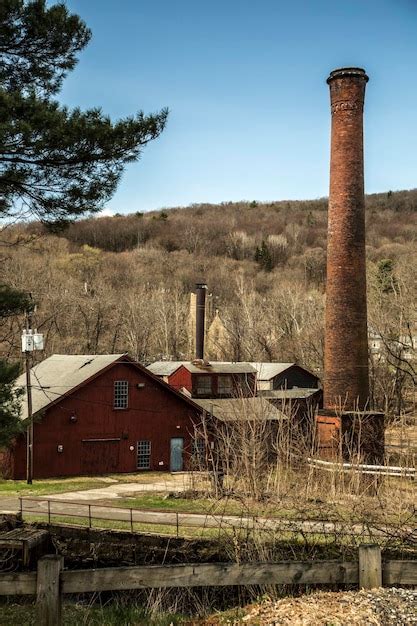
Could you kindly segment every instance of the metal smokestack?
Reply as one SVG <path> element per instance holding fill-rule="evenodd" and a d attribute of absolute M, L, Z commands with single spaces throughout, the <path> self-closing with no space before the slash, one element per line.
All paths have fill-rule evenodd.
<path fill-rule="evenodd" d="M 365 231 L 363 139 L 363 111 L 365 88 L 368 78 L 364 70 L 359 68 L 342 68 L 332 72 L 327 80 L 330 90 L 332 123 L 331 134 L 331 154 L 328 223 L 326 304 L 324 382 L 324 407 L 328 409 L 340 407 L 345 410 L 364 409 L 369 399 L 366 284 Z"/>
<path fill-rule="evenodd" d="M 196 355 L 196 359 L 204 360 L 204 351 L 205 329 L 205 309 L 207 285 L 204 283 L 196 283 Z"/>

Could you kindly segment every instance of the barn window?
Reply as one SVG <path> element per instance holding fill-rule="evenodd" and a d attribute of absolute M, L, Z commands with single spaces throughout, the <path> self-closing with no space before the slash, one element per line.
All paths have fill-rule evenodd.
<path fill-rule="evenodd" d="M 128 408 L 128 381 L 124 380 L 115 380 L 114 383 L 114 401 L 113 405 L 115 409 L 124 409 Z"/>
<path fill-rule="evenodd" d="M 150 469 L 151 451 L 151 441 L 145 440 L 141 440 L 137 442 L 137 469 L 142 470 L 146 469 Z"/>
<path fill-rule="evenodd" d="M 196 379 L 196 391 L 197 395 L 202 396 L 211 395 L 212 391 L 212 385 L 211 376 L 204 375 L 206 376 L 197 376 Z"/>
<path fill-rule="evenodd" d="M 231 396 L 233 393 L 233 386 L 232 377 L 228 375 L 226 376 L 219 376 L 218 381 L 218 394 L 224 396 Z"/>

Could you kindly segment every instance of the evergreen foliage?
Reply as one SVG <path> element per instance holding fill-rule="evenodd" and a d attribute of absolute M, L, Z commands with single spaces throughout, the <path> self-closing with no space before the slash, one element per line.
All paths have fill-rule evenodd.
<path fill-rule="evenodd" d="M 126 164 L 139 158 L 143 147 L 162 132 L 167 118 L 166 108 L 153 115 L 146 115 L 141 112 L 113 123 L 98 107 L 84 112 L 78 109 L 70 110 L 52 98 L 59 90 L 67 72 L 73 69 L 77 61 L 77 55 L 89 41 L 91 33 L 79 17 L 70 14 L 62 3 L 48 7 L 45 0 L 3 0 L 0 9 L 0 217 L 20 216 L 35 216 L 45 223 L 64 223 L 85 213 L 98 211 L 114 192 Z"/>
<path fill-rule="evenodd" d="M 4 318 L 13 315 L 21 313 L 32 308 L 33 306 L 33 302 L 29 295 L 12 288 L 6 285 L 0 283 L 0 318 Z"/>
<path fill-rule="evenodd" d="M 397 284 L 397 281 L 394 272 L 394 263 L 392 259 L 381 259 L 378 264 L 377 280 L 383 293 L 388 293 L 393 292 Z"/>
<path fill-rule="evenodd" d="M 14 382 L 19 373 L 19 363 L 11 364 L 4 359 L 0 359 L 0 448 L 9 444 L 12 439 L 22 430 L 22 425 L 19 418 L 20 412 L 20 399 L 22 392 L 14 389 Z M 28 295 L 5 285 L 0 285 L 0 319 L 8 317 L 22 312 L 29 309 L 33 306 L 33 302 Z"/>
<path fill-rule="evenodd" d="M 45 0 L 28 2 L 24 0 L 2 0 L 0 7 L 0 53 L 1 57 L 0 78 L 2 88 L 10 92 L 21 92 L 29 95 L 34 91 L 40 96 L 46 97 L 58 91 L 67 72 L 73 69 L 77 61 L 77 53 L 83 49 L 91 37 L 91 32 L 77 15 L 70 15 L 63 4 L 56 4 L 47 9 Z"/>
<path fill-rule="evenodd" d="M 14 382 L 19 373 L 19 364 L 10 364 L 3 360 L 0 360 L 0 448 L 9 445 L 11 440 L 20 432 L 23 430 L 21 422 L 19 418 L 20 414 L 20 398 L 23 392 L 14 388 Z"/>
<path fill-rule="evenodd" d="M 273 267 L 273 263 L 271 254 L 265 240 L 262 240 L 261 246 L 257 246 L 255 252 L 254 259 L 260 266 L 264 271 L 268 272 L 272 271 Z"/>

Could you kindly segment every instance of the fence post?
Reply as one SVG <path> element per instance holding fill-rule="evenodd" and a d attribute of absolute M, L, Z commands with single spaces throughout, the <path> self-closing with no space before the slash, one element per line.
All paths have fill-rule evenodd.
<path fill-rule="evenodd" d="M 36 624 L 39 626 L 61 626 L 61 603 L 60 580 L 60 574 L 62 567 L 62 557 L 58 555 L 48 555 L 39 559 L 37 566 L 37 589 Z"/>
<path fill-rule="evenodd" d="M 88 504 L 89 520 L 89 528 L 91 528 L 91 504 Z"/>
<path fill-rule="evenodd" d="M 48 500 L 48 525 L 52 524 L 51 523 L 51 517 L 50 504 L 50 500 Z"/>
<path fill-rule="evenodd" d="M 381 549 L 379 545 L 368 545 L 364 544 L 359 546 L 359 588 L 370 589 L 380 587 L 382 586 L 382 574 Z"/>
<path fill-rule="evenodd" d="M 177 511 L 176 513 L 176 533 L 177 539 L 179 536 L 179 515 Z"/>
<path fill-rule="evenodd" d="M 20 507 L 20 519 L 23 520 L 23 501 L 22 497 L 19 497 Z"/>
<path fill-rule="evenodd" d="M 130 509 L 130 521 L 131 531 L 133 534 L 133 511 L 131 507 Z"/>

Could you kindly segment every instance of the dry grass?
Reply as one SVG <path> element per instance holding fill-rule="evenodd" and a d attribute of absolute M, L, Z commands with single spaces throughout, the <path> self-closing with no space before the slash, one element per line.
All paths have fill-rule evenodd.
<path fill-rule="evenodd" d="M 387 458 L 390 464 L 398 463 L 412 467 L 415 467 L 417 463 L 417 414 L 412 416 L 404 416 L 386 429 L 385 438 L 387 454 Z"/>

